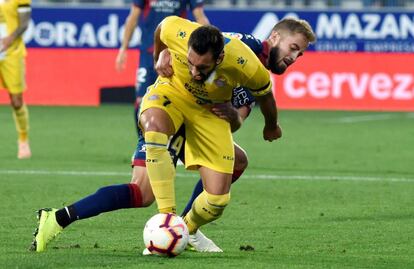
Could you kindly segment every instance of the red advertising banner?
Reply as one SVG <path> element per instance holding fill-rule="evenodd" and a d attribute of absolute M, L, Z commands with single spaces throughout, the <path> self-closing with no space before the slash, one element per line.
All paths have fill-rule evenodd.
<path fill-rule="evenodd" d="M 26 62 L 27 70 L 26 78 L 28 87 L 24 95 L 26 102 L 31 105 L 53 105 L 76 106 L 98 106 L 100 102 L 99 96 L 101 87 L 119 87 L 133 85 L 135 84 L 135 76 L 139 54 L 137 50 L 132 50 L 128 51 L 128 56 L 127 69 L 120 73 L 115 70 L 115 59 L 118 51 L 115 49 L 53 49 L 29 48 Z M 9 104 L 9 98 L 6 91 L 0 90 L 0 104 Z"/>
<path fill-rule="evenodd" d="M 307 52 L 303 58 L 299 58 L 297 62 L 289 68 L 289 72 L 281 77 L 274 76 L 276 86 L 274 90 L 277 98 L 278 106 L 283 109 L 360 110 L 403 111 L 414 111 L 414 54 L 368 53 L 323 53 Z"/>
<path fill-rule="evenodd" d="M 414 54 L 366 53 L 330 53 L 306 52 L 305 56 L 300 58 L 283 76 L 274 76 L 274 85 L 278 106 L 282 109 L 354 110 L 405 111 L 414 111 Z M 95 106 L 99 105 L 99 90 L 104 87 L 120 87 L 130 85 L 134 85 L 138 54 L 136 50 L 129 50 L 127 70 L 119 74 L 115 70 L 114 65 L 117 49 L 40 49 L 30 48 L 27 60 L 27 75 L 28 89 L 25 94 L 25 98 L 28 104 L 35 105 L 78 105 Z M 0 104 L 9 104 L 7 92 L 0 90 Z"/>

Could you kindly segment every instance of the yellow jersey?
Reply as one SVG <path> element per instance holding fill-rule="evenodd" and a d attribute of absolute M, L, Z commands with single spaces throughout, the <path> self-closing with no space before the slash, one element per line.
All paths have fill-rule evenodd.
<path fill-rule="evenodd" d="M 17 29 L 19 22 L 19 12 L 27 12 L 31 10 L 31 0 L 0 0 L 0 38 L 4 38 L 12 33 Z M 26 51 L 22 36 L 19 36 L 7 50 L 5 56 L 11 55 L 22 56 L 26 56 Z"/>
<path fill-rule="evenodd" d="M 254 96 L 261 96 L 270 92 L 272 88 L 269 72 L 263 65 L 251 49 L 240 40 L 224 34 L 225 43 L 223 60 L 208 77 L 204 83 L 198 83 L 193 81 L 189 70 L 187 57 L 189 37 L 193 31 L 202 25 L 176 16 L 170 16 L 163 20 L 162 24 L 160 37 L 162 42 L 166 44 L 171 54 L 174 75 L 168 78 L 158 77 L 157 82 L 163 83 L 168 82 L 178 91 L 185 95 L 195 97 L 197 103 L 202 105 L 207 104 L 222 103 L 231 99 L 233 89 L 239 86 L 243 86 L 249 89 Z"/>

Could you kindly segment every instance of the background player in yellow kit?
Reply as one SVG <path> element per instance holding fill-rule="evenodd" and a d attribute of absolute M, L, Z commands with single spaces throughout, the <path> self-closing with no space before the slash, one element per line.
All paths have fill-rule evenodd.
<path fill-rule="evenodd" d="M 7 1 L 0 1 L 0 87 L 6 89 L 9 94 L 18 136 L 18 159 L 31 158 L 31 153 L 28 136 L 29 126 L 29 116 L 27 107 L 23 100 L 23 92 L 26 88 L 25 77 L 25 61 L 26 51 L 22 36 L 28 26 L 31 15 L 31 0 L 11 0 Z"/>
<path fill-rule="evenodd" d="M 145 134 L 147 171 L 157 204 L 160 212 L 175 212 L 175 201 L 174 184 L 175 170 L 167 149 L 168 140 L 184 122 L 187 139 L 186 141 L 185 162 L 186 168 L 199 170 L 203 182 L 204 190 L 196 199 L 190 212 L 184 217 L 191 234 L 195 233 L 200 226 L 219 218 L 230 199 L 230 188 L 234 162 L 234 151 L 230 125 L 227 121 L 216 116 L 210 109 L 216 104 L 228 102 L 231 98 L 233 89 L 241 85 L 247 87 L 257 99 L 265 119 L 263 134 L 265 140 L 272 141 L 281 137 L 281 130 L 277 122 L 277 111 L 268 71 L 252 51 L 239 40 L 223 36 L 219 30 L 212 26 L 204 26 L 176 17 L 167 17 L 159 26 L 155 34 L 154 59 L 157 61 L 161 53 L 171 53 L 173 74 L 170 78 L 160 77 L 144 97 L 140 117 L 140 123 Z"/>

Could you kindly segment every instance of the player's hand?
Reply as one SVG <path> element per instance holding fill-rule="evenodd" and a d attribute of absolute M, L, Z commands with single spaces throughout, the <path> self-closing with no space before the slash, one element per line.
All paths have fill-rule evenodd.
<path fill-rule="evenodd" d="M 230 102 L 224 102 L 226 103 L 214 104 L 210 111 L 219 117 L 231 123 L 233 121 L 237 120 L 239 116 L 237 111 Z"/>
<path fill-rule="evenodd" d="M 126 67 L 127 54 L 125 49 L 120 48 L 116 58 L 115 67 L 118 72 L 122 72 Z"/>
<path fill-rule="evenodd" d="M 1 38 L 0 41 L 0 53 L 5 51 L 10 47 L 13 42 L 13 38 L 10 36 L 6 36 L 8 37 Z"/>
<path fill-rule="evenodd" d="M 271 126 L 265 125 L 265 126 L 263 130 L 263 138 L 267 141 L 272 142 L 272 141 L 280 138 L 281 136 L 282 138 L 282 130 L 279 124 L 278 124 Z"/>
<path fill-rule="evenodd" d="M 155 69 L 159 76 L 160 75 L 162 77 L 170 77 L 172 76 L 174 72 L 172 68 L 171 55 L 167 48 L 165 49 L 160 52 L 158 60 L 155 65 Z"/>

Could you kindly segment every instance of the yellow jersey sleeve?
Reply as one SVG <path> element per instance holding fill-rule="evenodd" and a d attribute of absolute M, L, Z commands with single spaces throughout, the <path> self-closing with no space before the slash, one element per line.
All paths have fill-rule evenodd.
<path fill-rule="evenodd" d="M 257 70 L 256 71 L 251 78 L 247 83 L 247 85 L 242 85 L 249 88 L 251 93 L 255 96 L 262 96 L 268 94 L 272 89 L 272 83 L 271 83 L 269 71 L 264 67 L 262 63 L 259 61 Z"/>
<path fill-rule="evenodd" d="M 169 50 L 183 55 L 187 55 L 188 45 L 188 40 L 191 33 L 197 28 L 201 26 L 200 24 L 181 18 L 177 16 L 169 16 L 162 21 L 160 37 L 161 41 L 167 46 Z"/>
<path fill-rule="evenodd" d="M 250 48 L 238 39 L 231 38 L 226 40 L 227 43 L 225 47 L 225 56 L 224 60 L 234 69 L 238 69 L 238 72 L 234 72 L 234 79 L 236 79 L 240 86 L 250 89 L 250 92 L 255 96 L 262 96 L 272 91 L 272 85 L 269 72 Z"/>

